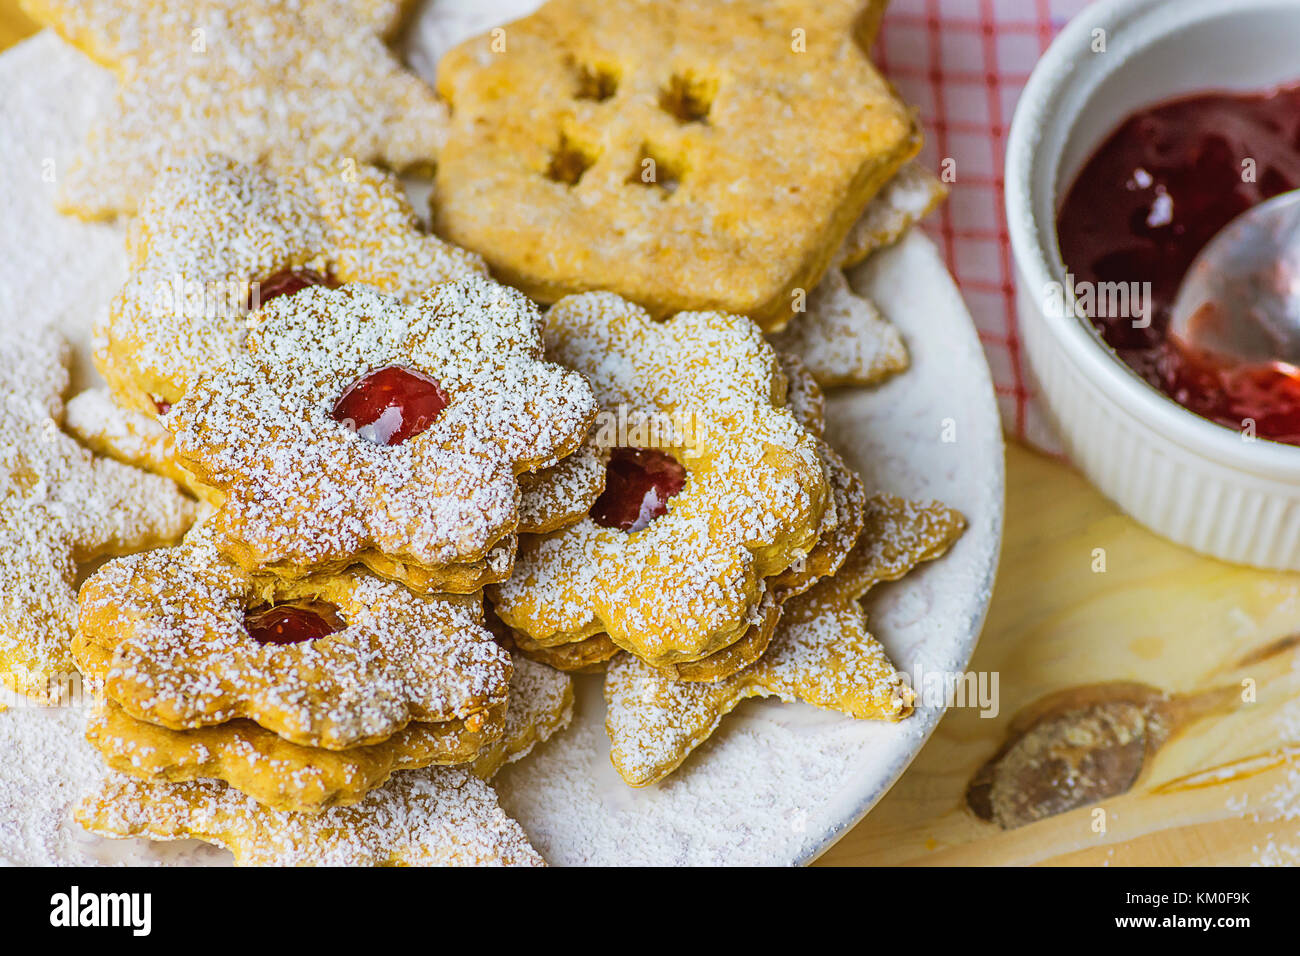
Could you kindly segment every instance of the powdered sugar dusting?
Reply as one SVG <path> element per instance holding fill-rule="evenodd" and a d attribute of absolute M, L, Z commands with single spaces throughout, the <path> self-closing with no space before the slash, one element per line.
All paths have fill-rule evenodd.
<path fill-rule="evenodd" d="M 899 241 L 913 225 L 934 210 L 947 195 L 948 189 L 937 177 L 918 162 L 912 161 L 903 165 L 898 172 L 872 201 L 850 231 L 841 250 L 840 261 L 846 268 L 858 264 L 873 252 Z"/>
<path fill-rule="evenodd" d="M 483 779 L 490 779 L 504 766 L 520 760 L 571 723 L 574 710 L 573 678 L 550 667 L 517 654 L 513 657 L 515 670 L 510 682 L 509 699 L 504 731 L 496 744 L 486 749 L 473 764 L 473 771 Z"/>
<path fill-rule="evenodd" d="M 795 316 L 786 328 L 772 337 L 774 345 L 799 357 L 822 386 L 873 384 L 906 368 L 908 363 L 907 349 L 896 327 L 886 320 L 873 302 L 854 292 L 842 270 L 832 269 L 809 296 L 805 313 Z"/>
<path fill-rule="evenodd" d="M 110 391 L 104 387 L 79 393 L 68 402 L 65 414 L 65 426 L 76 437 L 99 453 L 108 454 L 136 465 L 148 464 L 155 471 L 170 459 L 170 439 L 165 429 L 145 413 L 117 406 Z"/>
<path fill-rule="evenodd" d="M 495 778 L 505 808 L 524 823 L 534 842 L 553 862 L 630 863 L 769 863 L 808 859 L 874 802 L 920 745 L 940 714 L 926 708 L 898 725 L 852 720 L 804 706 L 747 702 L 669 781 L 633 792 L 618 778 L 608 759 L 599 679 L 581 678 L 575 726 Z M 872 592 L 871 624 L 897 662 L 934 669 L 962 667 L 976 636 L 995 560 L 1001 509 L 1001 439 L 988 376 L 963 307 L 930 244 L 914 235 L 855 272 L 854 282 L 904 334 L 911 348 L 913 369 L 871 393 L 843 393 L 832 398 L 827 421 L 835 443 L 873 488 L 943 499 L 973 518 L 972 528 L 945 560 Z M 119 232 L 57 216 L 49 202 L 54 185 L 41 180 L 42 158 L 68 156 L 109 90 L 109 77 L 48 33 L 0 56 L 0 153 L 12 175 L 0 179 L 0 205 L 25 228 L 0 234 L 0 323 L 49 321 L 79 333 L 74 343 L 84 355 L 90 303 L 107 302 L 124 278 Z M 61 757 L 67 747 L 88 750 L 79 738 L 80 715 L 67 711 L 11 710 L 0 717 L 5 753 L 42 735 L 32 723 L 72 715 L 37 761 L 0 761 L 0 794 L 5 796 L 0 832 L 54 832 L 65 810 L 55 778 L 72 780 L 75 763 Z M 429 77 L 439 49 L 536 6 L 531 0 L 437 0 L 423 6 L 409 34 L 410 57 Z M 114 844 L 88 837 L 72 824 L 67 860 L 214 860 L 198 844 Z M 0 849 L 5 859 L 30 862 L 35 847 L 13 839 Z M 956 422 L 959 441 L 948 445 L 935 438 L 946 417 Z M 49 772 L 31 774 L 33 763 Z"/>
<path fill-rule="evenodd" d="M 632 786 L 644 786 L 668 774 L 715 730 L 722 718 L 747 697 L 771 695 L 786 701 L 799 700 L 860 718 L 898 719 L 910 713 L 913 698 L 878 642 L 867 631 L 865 614 L 858 602 L 867 589 L 882 580 L 899 577 L 922 561 L 939 557 L 964 526 L 957 515 L 951 515 L 943 535 L 935 530 L 934 507 L 919 507 L 906 501 L 874 501 L 873 516 L 840 576 L 824 579 L 807 592 L 788 601 L 766 654 L 750 666 L 713 684 L 686 684 L 625 654 L 611 664 L 606 676 L 607 724 L 615 767 Z"/>
<path fill-rule="evenodd" d="M 7 174 L 0 178 L 0 211 L 11 226 L 6 230 L 5 255 L 0 258 L 0 329 L 17 328 L 38 322 L 65 332 L 76 348 L 78 374 L 88 365 L 89 327 L 97 311 L 120 287 L 126 273 L 121 229 L 101 224 L 88 224 L 59 214 L 54 207 L 55 194 L 88 124 L 103 112 L 112 95 L 113 78 L 48 31 L 4 52 L 0 59 L 0 156 Z"/>
<path fill-rule="evenodd" d="M 750 700 L 743 705 L 668 779 L 636 791 L 627 787 L 609 763 L 600 678 L 579 677 L 579 719 L 566 735 L 496 778 L 503 806 L 522 823 L 552 863 L 765 863 L 809 860 L 841 833 L 881 795 L 935 726 L 942 710 L 923 706 L 903 722 L 857 721 L 805 705 Z M 898 582 L 874 588 L 866 602 L 873 632 L 903 672 L 964 668 L 991 586 L 1000 522 L 1001 470 L 1000 429 L 977 339 L 931 244 L 914 234 L 854 272 L 854 280 L 900 328 L 912 346 L 912 370 L 876 390 L 843 392 L 828 399 L 828 433 L 870 489 L 882 488 L 917 498 L 938 497 L 968 515 L 972 524 L 949 554 Z M 955 446 L 939 440 L 944 418 L 957 421 L 961 438 Z"/>
<path fill-rule="evenodd" d="M 176 460 L 171 437 L 154 414 L 120 406 L 108 388 L 91 388 L 76 395 L 66 403 L 64 427 L 83 444 L 96 453 L 169 478 L 188 489 L 191 494 L 203 501 L 219 500 L 219 495 L 201 483 Z"/>
<path fill-rule="evenodd" d="M 604 489 L 608 450 L 590 437 L 574 453 L 553 466 L 533 473 L 520 476 L 519 530 L 526 533 L 545 533 L 576 522 L 588 513 Z"/>
<path fill-rule="evenodd" d="M 0 751 L 4 756 L 4 771 L 0 773 L 0 859 L 10 864 L 38 866 L 91 864 L 98 861 L 87 846 L 80 827 L 71 820 L 71 808 L 85 783 L 102 773 L 102 762 L 83 737 L 83 714 L 79 709 L 15 707 L 0 714 Z"/>

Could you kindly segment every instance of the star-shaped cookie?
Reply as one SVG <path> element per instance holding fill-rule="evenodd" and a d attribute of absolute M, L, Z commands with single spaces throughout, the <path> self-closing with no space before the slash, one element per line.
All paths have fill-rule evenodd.
<path fill-rule="evenodd" d="M 144 836 L 162 841 L 196 838 L 231 850 L 239 866 L 428 866 L 545 865 L 519 824 L 503 812 L 490 785 L 463 768 L 433 768 L 397 775 L 384 787 L 370 792 L 361 802 L 312 814 L 275 811 L 218 782 L 205 780 L 177 784 L 147 781 L 112 772 L 77 808 L 76 817 L 89 831 L 112 837 Z"/>
<path fill-rule="evenodd" d="M 59 699 L 76 674 L 70 648 L 77 621 L 77 563 L 161 545 L 179 538 L 193 521 L 196 506 L 171 481 L 92 454 L 61 431 L 62 397 L 68 383 L 69 346 L 53 331 L 0 334 L 0 682 L 40 699 Z"/>
<path fill-rule="evenodd" d="M 773 696 L 785 701 L 801 701 L 857 718 L 898 720 L 910 713 L 914 696 L 867 627 L 866 616 L 858 600 L 875 584 L 901 577 L 917 564 L 941 556 L 966 527 L 961 515 L 937 503 L 924 504 L 878 494 L 869 503 L 861 540 L 837 574 L 787 602 L 777 632 L 761 660 L 716 683 L 685 683 L 624 653 L 611 662 L 606 676 L 607 726 L 614 766 L 628 784 L 639 787 L 654 783 L 672 772 L 713 733 L 723 718 L 748 697 Z"/>
<path fill-rule="evenodd" d="M 25 10 L 117 75 L 119 86 L 113 106 L 90 131 L 86 144 L 73 166 L 61 172 L 60 203 L 65 210 L 89 220 L 134 212 L 164 166 L 213 149 L 242 160 L 317 159 L 348 156 L 402 170 L 432 161 L 446 132 L 446 107 L 422 81 L 402 67 L 385 42 L 400 27 L 408 0 L 103 0 L 23 0 Z"/>

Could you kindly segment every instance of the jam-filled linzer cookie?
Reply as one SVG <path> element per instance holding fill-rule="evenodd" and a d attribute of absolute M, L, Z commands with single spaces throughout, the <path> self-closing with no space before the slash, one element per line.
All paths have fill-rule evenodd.
<path fill-rule="evenodd" d="M 497 614 L 536 645 L 555 646 L 607 633 L 614 642 L 658 666 L 695 661 L 735 644 L 761 621 L 768 577 L 785 571 L 814 549 L 834 501 L 816 440 L 786 407 L 786 382 L 775 353 L 748 319 L 719 313 L 683 313 L 664 323 L 655 322 L 645 311 L 609 293 L 592 293 L 563 299 L 546 314 L 547 354 L 589 378 L 605 417 L 626 421 L 625 443 L 611 449 L 604 491 L 584 520 L 546 536 L 523 539 L 514 575 L 491 592 Z"/>
<path fill-rule="evenodd" d="M 437 722 L 468 718 L 505 701 L 511 662 L 483 625 L 480 595 L 420 595 L 362 570 L 312 576 L 287 584 L 269 575 L 250 574 L 219 554 L 202 526 L 182 546 L 117 559 L 95 573 L 81 588 L 79 631 L 73 648 L 80 666 L 103 680 L 106 694 L 133 717 L 176 730 L 210 726 L 246 718 L 294 743 L 336 750 L 383 741 L 412 721 Z"/>
<path fill-rule="evenodd" d="M 269 569 L 288 580 L 363 562 L 378 573 L 422 589 L 476 588 L 509 572 L 508 560 L 494 565 L 489 555 L 518 526 L 518 475 L 554 464 L 580 446 L 597 411 L 591 390 L 581 375 L 544 360 L 540 312 L 522 294 L 479 277 L 439 285 L 410 305 L 365 286 L 307 289 L 272 301 L 251 317 L 245 353 L 211 375 L 201 378 L 164 419 L 182 465 L 225 496 L 211 521 L 219 547 L 248 570 Z M 436 569 L 486 562 L 485 574 L 442 579 Z"/>
<path fill-rule="evenodd" d="M 611 662 L 606 676 L 607 726 L 614 766 L 630 786 L 646 786 L 668 775 L 713 733 L 724 717 L 746 698 L 760 696 L 801 701 L 861 719 L 899 720 L 911 712 L 914 695 L 889 660 L 882 645 L 869 633 L 860 598 L 877 583 L 897 579 L 921 562 L 939 558 L 960 535 L 966 524 L 961 515 L 936 503 L 918 503 L 879 494 L 869 501 L 862 537 L 837 574 L 789 601 L 770 646 L 759 661 L 723 680 L 711 683 L 681 682 L 625 653 Z"/>
<path fill-rule="evenodd" d="M 210 153 L 164 170 L 127 231 L 130 276 L 96 329 L 96 364 L 122 404 L 156 416 L 181 398 L 198 377 L 227 362 L 243 349 L 248 311 L 315 285 L 369 284 L 411 303 L 436 283 L 487 272 L 481 259 L 422 231 L 397 179 L 387 172 L 349 161 L 283 166 L 274 170 Z"/>
<path fill-rule="evenodd" d="M 563 674 L 523 658 L 516 658 L 510 686 L 509 712 L 495 739 L 468 768 L 409 770 L 402 754 L 371 747 L 367 753 L 310 751 L 290 745 L 264 749 L 251 737 L 236 747 L 234 735 L 221 740 L 222 754 L 209 752 L 213 737 L 173 731 L 141 735 L 138 724 L 111 707 L 91 717 L 89 737 L 118 773 L 111 773 L 79 806 L 76 818 L 90 831 L 113 837 L 144 836 L 157 840 L 196 838 L 232 849 L 238 864 L 323 865 L 539 863 L 519 828 L 500 811 L 488 782 L 503 765 L 519 760 L 569 724 L 573 715 L 573 681 Z M 256 786 L 250 786 L 249 766 L 263 769 Z M 294 799 L 319 797 L 332 784 L 339 799 Z M 240 780 L 235 788 L 205 776 Z"/>
<path fill-rule="evenodd" d="M 22 0 L 25 11 L 116 74 L 119 84 L 114 104 L 95 124 L 75 163 L 60 175 L 60 203 L 68 211 L 88 219 L 133 213 L 165 166 L 212 149 L 244 160 L 352 157 L 398 169 L 424 166 L 434 158 L 445 134 L 447 108 L 420 79 L 402 67 L 383 41 L 398 30 L 409 2 L 402 0 L 70 0 Z"/>
<path fill-rule="evenodd" d="M 5 332 L 0 339 L 0 682 L 38 699 L 56 700 L 67 690 L 75 672 L 70 649 L 77 621 L 77 563 L 166 544 L 179 538 L 193 521 L 196 506 L 171 481 L 92 454 L 61 430 L 64 393 L 68 384 L 69 347 L 55 332 Z"/>
<path fill-rule="evenodd" d="M 812 290 L 831 263 L 850 229 L 873 196 L 920 147 L 914 117 L 871 64 L 858 43 L 876 22 L 882 2 L 849 0 L 552 0 L 533 15 L 505 26 L 505 49 L 487 35 L 464 42 L 439 64 L 438 88 L 454 111 L 444 147 L 438 157 L 434 215 L 439 233 L 485 256 L 499 276 L 545 302 L 590 289 L 610 289 L 662 316 L 696 308 L 747 314 L 766 329 L 779 329 L 792 317 L 797 290 Z"/>

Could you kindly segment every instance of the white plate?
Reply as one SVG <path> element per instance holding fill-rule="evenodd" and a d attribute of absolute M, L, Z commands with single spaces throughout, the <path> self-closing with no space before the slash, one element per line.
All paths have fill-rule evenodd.
<path fill-rule="evenodd" d="M 803 705 L 748 701 L 669 780 L 641 791 L 627 788 L 610 767 L 599 679 L 583 678 L 575 726 L 497 778 L 503 804 L 552 863 L 632 864 L 797 863 L 813 859 L 866 813 L 915 756 L 941 716 L 942 706 L 926 705 L 900 725 L 855 721 Z M 871 295 L 907 336 L 913 368 L 879 389 L 834 395 L 829 410 L 831 438 L 875 489 L 945 501 L 968 515 L 970 529 L 947 557 L 868 597 L 873 629 L 907 673 L 963 670 L 972 652 L 987 608 L 999 550 L 1003 502 L 1003 445 L 989 372 L 970 316 L 932 244 L 918 233 L 855 270 L 854 285 Z M 0 56 L 0 279 L 0 323 L 51 323 L 65 330 L 80 348 L 79 383 L 94 381 L 86 359 L 91 321 L 124 277 L 121 229 L 60 218 L 50 204 L 54 188 L 42 173 L 63 168 L 86 126 L 112 90 L 108 75 L 46 32 Z M 90 838 L 69 819 L 69 806 L 99 766 L 81 737 L 79 713 L 15 707 L 0 716 L 0 859 L 15 862 L 220 862 L 229 856 L 188 842 L 171 846 Z M 462 0 L 431 5 L 414 25 L 409 43 L 411 62 L 424 72 L 452 41 L 532 6 L 525 1 L 487 7 Z"/>

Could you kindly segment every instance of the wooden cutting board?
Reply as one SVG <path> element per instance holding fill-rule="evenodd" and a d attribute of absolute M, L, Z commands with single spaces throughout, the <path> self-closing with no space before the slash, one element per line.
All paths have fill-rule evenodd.
<path fill-rule="evenodd" d="M 1000 710 L 994 717 L 966 708 L 952 710 L 908 771 L 871 814 L 823 857 L 825 864 L 1230 864 L 1300 861 L 1300 645 L 1300 576 L 1252 571 L 1205 559 L 1161 540 L 1123 516 L 1068 467 L 1012 444 L 1008 450 L 1008 506 L 1002 564 L 988 622 L 971 668 L 997 674 Z M 12 0 L 0 0 L 0 50 L 36 30 Z M 999 761 L 986 767 L 1005 745 L 1016 712 L 1035 704 Z"/>
<path fill-rule="evenodd" d="M 1125 517 L 1070 468 L 1013 443 L 1008 446 L 1007 514 L 1003 553 L 991 611 L 970 669 L 999 674 L 1000 713 L 985 718 L 974 708 L 952 709 L 907 772 L 867 818 L 822 857 L 827 864 L 1071 864 L 1156 865 L 1300 862 L 1300 575 L 1254 571 L 1207 559 L 1158 538 Z M 979 772 L 1003 747 L 1017 712 L 1043 701 L 1019 721 L 1024 731 L 992 772 Z"/>

